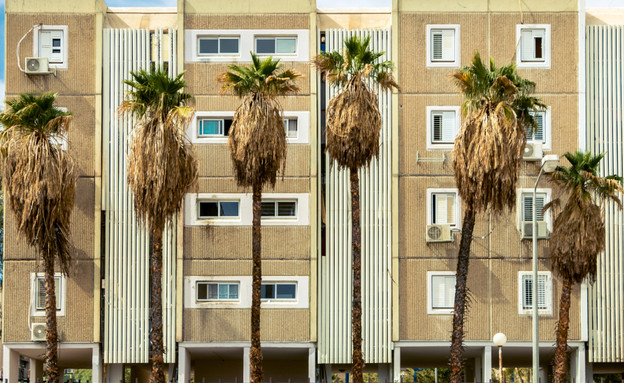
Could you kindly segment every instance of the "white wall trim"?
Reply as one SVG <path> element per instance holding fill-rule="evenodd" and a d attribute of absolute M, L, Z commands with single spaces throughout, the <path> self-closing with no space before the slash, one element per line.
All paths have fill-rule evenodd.
<path fill-rule="evenodd" d="M 252 209 L 253 205 L 252 194 L 248 193 L 190 193 L 185 196 L 184 214 L 185 226 L 203 226 L 207 225 L 216 226 L 252 226 L 253 213 Z M 263 193 L 263 200 L 297 200 L 297 216 L 290 218 L 270 218 L 262 220 L 262 226 L 308 226 L 310 213 L 310 197 L 308 193 Z M 197 218 L 197 200 L 224 200 L 239 201 L 239 216 L 237 217 L 202 219 Z"/>
<path fill-rule="evenodd" d="M 550 69 L 551 67 L 551 26 L 550 24 L 516 24 L 516 64 L 518 68 L 539 68 Z M 528 62 L 522 61 L 521 38 L 521 31 L 524 29 L 545 29 L 544 38 L 544 61 Z"/>
<path fill-rule="evenodd" d="M 61 30 L 63 33 L 63 63 L 49 63 L 49 68 L 66 69 L 68 68 L 68 52 L 70 45 L 68 39 L 68 25 L 39 25 L 34 27 L 33 34 L 33 57 L 41 57 L 39 53 L 39 32 L 47 30 Z"/>
<path fill-rule="evenodd" d="M 185 62 L 251 62 L 251 52 L 255 52 L 255 36 L 295 36 L 297 40 L 296 54 L 292 55 L 273 55 L 273 58 L 277 58 L 283 61 L 296 62 L 307 62 L 310 60 L 309 51 L 310 38 L 308 29 L 229 29 L 225 30 L 195 29 L 185 30 Z M 200 56 L 197 53 L 197 42 L 199 36 L 239 36 L 239 54 Z M 269 57 L 265 55 L 260 57 Z"/>
<path fill-rule="evenodd" d="M 37 277 L 45 277 L 45 273 L 30 273 L 30 308 L 31 316 L 36 317 L 45 317 L 45 310 L 36 310 L 36 304 L 35 283 Z M 60 285 L 59 293 L 60 297 L 57 296 L 56 299 L 59 300 L 60 298 L 60 304 L 61 308 L 56 311 L 56 316 L 58 317 L 65 316 L 66 300 L 67 300 L 66 291 L 67 280 L 66 276 L 61 273 L 55 273 L 55 278 L 59 277 L 60 281 Z"/>
<path fill-rule="evenodd" d="M 432 304 L 432 277 L 440 275 L 445 276 L 451 275 L 455 276 L 457 272 L 451 271 L 427 271 L 427 287 L 426 291 L 427 295 L 427 314 L 434 315 L 448 315 L 453 314 L 453 309 L 433 309 Z"/>
<path fill-rule="evenodd" d="M 578 0 L 578 7 L 579 11 L 578 16 L 578 86 L 579 121 L 578 144 L 580 150 L 587 150 L 587 144 L 586 103 L 586 19 L 586 15 L 585 0 Z"/>
<path fill-rule="evenodd" d="M 460 24 L 428 24 L 426 27 L 426 67 L 438 67 L 451 68 L 460 67 L 461 59 L 461 49 L 460 28 Z M 431 52 L 431 31 L 434 29 L 442 29 L 453 30 L 455 31 L 454 42 L 454 52 L 455 60 L 451 62 L 446 62 L 432 61 Z"/>
<path fill-rule="evenodd" d="M 218 308 L 223 308 L 242 309 L 251 307 L 252 285 L 252 276 L 186 276 L 184 280 L 184 308 L 191 308 L 205 309 Z M 274 308 L 305 309 L 309 308 L 309 276 L 262 276 L 262 283 L 281 282 L 291 282 L 296 283 L 296 299 L 287 301 L 263 301 L 260 306 L 264 309 L 270 309 Z M 196 299 L 196 282 L 230 282 L 239 283 L 239 300 L 235 302 L 220 301 L 198 302 Z"/>
<path fill-rule="evenodd" d="M 538 278 L 541 276 L 547 276 L 546 289 L 546 309 L 538 309 L 538 315 L 543 316 L 552 316 L 553 310 L 553 304 L 552 273 L 549 271 L 538 271 Z M 519 315 L 532 315 L 534 309 L 524 309 L 523 304 L 523 285 L 522 280 L 524 276 L 528 276 L 532 278 L 534 272 L 530 271 L 518 271 L 518 311 Z M 533 288 L 537 287 L 537 283 L 533 282 Z"/>
<path fill-rule="evenodd" d="M 459 106 L 426 106 L 426 146 L 427 150 L 452 150 L 454 146 L 454 143 L 433 143 L 432 124 L 432 119 L 431 117 L 433 112 L 455 111 L 455 138 L 459 133 L 461 125 L 461 115 Z"/>

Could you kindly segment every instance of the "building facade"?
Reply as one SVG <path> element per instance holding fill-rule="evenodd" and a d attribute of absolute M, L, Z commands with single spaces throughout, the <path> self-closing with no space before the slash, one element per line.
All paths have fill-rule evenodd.
<path fill-rule="evenodd" d="M 585 9 L 581 0 L 527 1 L 445 1 L 395 0 L 389 10 L 322 10 L 311 0 L 280 2 L 241 0 L 182 0 L 172 9 L 108 8 L 102 0 L 72 1 L 6 0 L 6 98 L 25 92 L 58 91 L 58 104 L 75 114 L 67 148 L 78 160 L 80 176 L 72 222 L 75 268 L 69 276 L 59 275 L 60 365 L 65 368 L 93 368 L 93 382 L 119 382 L 127 369 L 142 382 L 148 374 L 149 328 L 149 236 L 137 221 L 125 177 L 127 139 L 133 121 L 117 115 L 131 71 L 160 65 L 173 75 L 185 71 L 186 90 L 195 97 L 196 115 L 187 132 L 199 160 L 198 189 L 186 196 L 183 210 L 168 229 L 165 238 L 163 289 L 166 361 L 179 381 L 249 381 L 251 266 L 251 194 L 236 185 L 226 144 L 228 130 L 240 99 L 220 93 L 215 77 L 233 63 L 250 63 L 250 52 L 281 58 L 282 65 L 302 73 L 299 94 L 282 98 L 288 145 L 286 172 L 273 189 L 264 189 L 262 342 L 266 378 L 317 381 L 348 370 L 351 358 L 350 210 L 347 173 L 330 164 L 324 150 L 324 108 L 336 91 L 328 87 L 308 62 L 320 51 L 339 49 L 350 35 L 371 36 L 371 45 L 393 61 L 401 91 L 379 93 L 383 121 L 380 156 L 361 172 L 363 260 L 363 331 L 366 368 L 382 379 L 398 381 L 402 367 L 444 367 L 448 362 L 456 261 L 463 213 L 452 174 L 452 144 L 461 123 L 461 98 L 448 73 L 470 63 L 475 51 L 499 65 L 515 62 L 521 75 L 536 82 L 536 93 L 549 108 L 536 116 L 541 129 L 530 137 L 520 176 L 516 208 L 503 216 L 481 215 L 475 228 L 468 285 L 472 295 L 466 330 L 466 381 L 488 381 L 498 361 L 491 339 L 498 332 L 506 333 L 505 366 L 531 366 L 531 242 L 526 227 L 534 201 L 539 208 L 557 195 L 549 181 L 541 179 L 536 202 L 529 193 L 535 184 L 542 156 L 591 147 L 592 131 L 585 122 L 593 104 L 585 90 L 594 72 L 586 71 Z M 3 375 L 7 382 L 18 381 L 27 363 L 31 379 L 42 376 L 43 345 L 35 330 L 44 319 L 37 300 L 39 271 L 36 253 L 17 237 L 13 216 L 6 214 L 3 333 Z M 608 340 L 623 336 L 619 326 L 608 335 L 589 323 L 590 316 L 608 324 L 621 317 L 604 317 L 592 304 L 604 293 L 600 284 L 577 286 L 573 293 L 570 330 L 571 376 L 584 382 L 596 362 L 624 371 L 620 352 L 608 360 L 592 356 L 599 335 Z M 547 233 L 554 219 L 546 213 L 538 218 L 540 357 L 543 379 L 548 379 L 561 284 L 549 268 Z M 47 58 L 48 69 L 32 69 L 29 58 Z M 621 257 L 617 245 L 606 252 L 614 262 Z"/>

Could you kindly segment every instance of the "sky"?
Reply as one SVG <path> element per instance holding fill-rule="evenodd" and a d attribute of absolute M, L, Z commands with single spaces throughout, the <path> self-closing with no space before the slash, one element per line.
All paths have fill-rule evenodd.
<path fill-rule="evenodd" d="M 347 8 L 370 7 L 390 7 L 393 0 L 317 0 L 317 8 Z M 175 7 L 178 0 L 105 0 L 106 4 L 110 7 Z M 4 55 L 4 48 L 5 32 L 4 28 L 5 18 L 4 12 L 5 0 L 0 0 L 0 105 L 4 106 L 4 64 L 5 60 Z M 624 7 L 624 0 L 586 0 L 586 5 L 588 8 L 609 7 Z M 287 0 L 274 0 L 277 1 L 289 1 Z"/>

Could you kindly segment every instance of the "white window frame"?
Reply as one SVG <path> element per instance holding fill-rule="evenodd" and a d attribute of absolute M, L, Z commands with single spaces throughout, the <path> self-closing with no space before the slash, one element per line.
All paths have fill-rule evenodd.
<path fill-rule="evenodd" d="M 552 273 L 548 271 L 538 271 L 538 279 L 542 276 L 546 276 L 546 289 L 545 293 L 546 305 L 546 309 L 538 309 L 538 315 L 549 316 L 547 315 L 552 315 L 553 311 L 552 294 L 553 296 L 552 281 Z M 530 315 L 534 312 L 532 308 L 528 309 L 524 308 L 524 285 L 523 280 L 526 275 L 532 279 L 533 275 L 533 271 L 520 271 L 518 274 L 518 311 L 520 315 Z M 534 282 L 533 287 L 534 289 L 536 285 Z"/>
<path fill-rule="evenodd" d="M 30 300 L 31 316 L 36 317 L 45 317 L 45 309 L 41 310 L 36 308 L 37 296 L 37 283 L 38 279 L 45 278 L 45 273 L 30 273 L 31 298 Z M 59 307 L 56 312 L 57 317 L 60 316 L 65 316 L 66 306 L 66 290 L 67 278 L 61 273 L 55 273 L 55 277 L 58 280 L 54 282 L 59 284 L 59 296 L 56 297 Z"/>
<path fill-rule="evenodd" d="M 223 308 L 245 309 L 251 307 L 252 285 L 252 276 L 186 276 L 184 279 L 184 287 L 183 291 L 184 299 L 184 308 L 196 308 L 200 309 Z M 286 308 L 301 309 L 308 309 L 310 300 L 309 291 L 309 276 L 262 276 L 262 283 L 296 283 L 296 300 L 263 300 L 260 306 L 264 309 L 271 309 L 275 308 L 280 309 Z M 196 287 L 198 282 L 239 283 L 239 299 L 236 301 L 196 301 L 197 294 Z"/>
<path fill-rule="evenodd" d="M 433 114 L 437 112 L 448 112 L 450 111 L 455 112 L 455 138 L 458 135 L 461 127 L 461 121 L 460 106 L 427 106 L 426 109 L 426 144 L 427 150 L 452 150 L 455 143 L 433 143 Z"/>
<path fill-rule="evenodd" d="M 517 188 L 516 214 L 517 227 L 520 231 L 522 223 L 522 215 L 524 208 L 523 199 L 523 195 L 528 194 L 532 194 L 534 189 L 530 188 Z M 548 188 L 540 188 L 536 189 L 536 194 L 545 194 L 546 196 L 544 203 L 544 206 L 551 201 L 552 195 L 552 189 Z M 552 232 L 552 215 L 550 209 L 544 213 L 544 220 L 547 224 L 548 230 Z"/>
<path fill-rule="evenodd" d="M 200 280 L 202 281 L 196 281 L 195 286 L 196 290 L 195 291 L 195 300 L 198 302 L 238 302 L 240 299 L 240 281 L 206 281 Z M 215 298 L 217 299 L 212 299 L 208 298 L 204 300 L 200 300 L 197 295 L 198 291 L 197 287 L 200 283 L 205 284 L 217 284 L 217 286 L 222 285 L 238 285 L 238 298 L 234 299 L 229 298 L 225 299 Z"/>
<path fill-rule="evenodd" d="M 61 62 L 49 62 L 49 68 L 66 69 L 68 68 L 68 50 L 69 46 L 68 39 L 68 25 L 39 25 L 34 28 L 33 35 L 33 57 L 41 57 L 39 50 L 39 41 L 40 37 L 39 35 L 41 31 L 61 31 L 63 38 L 61 45 L 62 52 L 61 53 L 63 57 Z"/>
<path fill-rule="evenodd" d="M 544 141 L 542 144 L 542 150 L 548 151 L 552 149 L 552 143 L 551 136 L 552 132 L 551 125 L 551 107 L 549 106 L 544 110 L 537 112 L 543 114 L 543 127 Z M 527 138 L 527 142 L 540 142 L 535 140 L 528 140 Z"/>
<path fill-rule="evenodd" d="M 230 35 L 198 35 L 196 43 L 197 55 L 199 57 L 239 57 L 241 53 L 241 40 L 240 35 L 232 34 Z M 238 41 L 238 53 L 220 53 L 222 52 L 214 53 L 199 53 L 199 40 L 204 39 L 217 39 L 218 48 L 220 48 L 220 41 L 222 38 L 227 39 L 232 39 L 236 38 Z"/>
<path fill-rule="evenodd" d="M 253 208 L 252 194 L 248 193 L 190 193 L 185 195 L 184 212 L 185 226 L 251 226 L 253 217 L 252 206 Z M 282 217 L 262 219 L 262 226 L 308 226 L 310 221 L 309 217 L 310 211 L 310 198 L 309 193 L 263 193 L 263 200 L 267 201 L 278 200 L 287 200 L 296 201 L 297 207 L 297 217 Z M 218 200 L 239 201 L 239 217 L 202 218 L 198 218 L 198 201 L 220 201 Z"/>
<path fill-rule="evenodd" d="M 453 315 L 453 308 L 447 309 L 434 309 L 432 300 L 433 286 L 432 282 L 433 276 L 456 276 L 456 272 L 452 271 L 427 271 L 427 288 L 426 292 L 427 296 L 427 314 L 434 315 Z"/>
<path fill-rule="evenodd" d="M 452 67 L 460 67 L 461 54 L 460 39 L 460 24 L 428 24 L 426 28 L 426 53 L 427 67 L 443 67 L 447 68 Z M 454 30 L 454 61 L 439 61 L 433 60 L 432 53 L 432 40 L 431 42 L 432 32 L 438 30 Z"/>
<path fill-rule="evenodd" d="M 233 119 L 235 111 L 197 111 L 187 130 L 187 135 L 193 144 L 226 144 L 228 140 L 228 136 L 199 136 L 199 121 L 202 119 Z M 287 144 L 308 144 L 310 131 L 310 111 L 283 111 L 283 119 L 297 119 L 297 138 L 286 138 Z"/>
<path fill-rule="evenodd" d="M 188 29 L 184 32 L 185 41 L 190 42 L 185 47 L 185 62 L 251 62 L 251 52 L 255 52 L 255 37 L 296 37 L 296 54 L 276 54 L 271 56 L 290 62 L 310 62 L 310 30 L 306 29 L 237 29 L 227 30 L 205 29 Z M 239 36 L 239 55 L 198 55 L 198 36 Z"/>
<path fill-rule="evenodd" d="M 462 218 L 461 204 L 461 200 L 459 196 L 457 188 L 429 188 L 426 190 L 427 194 L 426 200 L 427 208 L 427 225 L 433 225 L 432 207 L 433 199 L 431 195 L 441 193 L 456 193 L 455 206 L 455 210 L 456 224 L 451 226 L 453 228 L 461 229 Z"/>
<path fill-rule="evenodd" d="M 518 68 L 551 68 L 551 24 L 516 24 L 516 64 Z M 522 31 L 528 29 L 544 29 L 544 40 L 543 44 L 544 54 L 544 61 L 522 61 L 522 43 L 521 39 L 522 35 Z"/>
<path fill-rule="evenodd" d="M 296 220 L 299 213 L 299 209 L 298 202 L 296 199 L 269 199 L 263 198 L 261 202 L 262 203 L 275 203 L 277 204 L 285 202 L 294 202 L 295 206 L 295 214 L 292 216 L 280 216 L 276 215 L 272 216 L 262 216 L 262 220 L 277 220 L 281 219 L 286 220 Z"/>

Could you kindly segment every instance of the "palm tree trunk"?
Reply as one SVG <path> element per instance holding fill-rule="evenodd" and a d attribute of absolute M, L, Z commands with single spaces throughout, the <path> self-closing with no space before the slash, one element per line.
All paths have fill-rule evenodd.
<path fill-rule="evenodd" d="M 352 260 L 353 282 L 352 313 L 352 329 L 353 365 L 352 370 L 353 382 L 358 383 L 363 382 L 363 371 L 365 363 L 363 358 L 362 343 L 362 323 L 361 319 L 362 315 L 361 302 L 361 240 L 360 217 L 360 198 L 358 170 L 355 168 L 350 168 L 350 175 L 351 198 L 352 210 Z"/>
<path fill-rule="evenodd" d="M 467 289 L 467 281 L 472 235 L 475 223 L 475 213 L 471 206 L 468 206 L 464 215 L 458 259 L 456 275 L 456 283 L 454 307 L 450 365 L 451 371 L 451 383 L 459 383 L 463 382 L 463 376 L 462 372 L 463 366 L 463 354 L 464 324 L 466 311 Z"/>
<path fill-rule="evenodd" d="M 569 315 L 571 300 L 571 292 L 573 281 L 569 278 L 564 277 L 562 287 L 562 292 L 560 300 L 559 320 L 557 326 L 557 342 L 554 360 L 554 383 L 566 383 L 567 367 L 567 344 L 569 324 Z"/>
<path fill-rule="evenodd" d="M 58 341 L 57 320 L 56 316 L 57 312 L 55 289 L 54 258 L 53 254 L 48 253 L 44 258 L 46 301 L 46 352 L 45 356 L 46 368 L 46 381 L 50 383 L 58 383 L 60 380 L 58 364 L 58 355 L 57 351 Z"/>
<path fill-rule="evenodd" d="M 251 317 L 251 336 L 250 359 L 251 381 L 254 383 L 263 383 L 263 369 L 262 367 L 263 361 L 260 338 L 260 323 L 262 271 L 261 268 L 261 212 L 262 186 L 254 183 L 253 188 L 253 210 L 252 233 L 252 256 L 253 260 L 252 277 L 252 294 Z"/>
<path fill-rule="evenodd" d="M 164 370 L 164 358 L 162 310 L 162 245 L 163 231 L 164 227 L 154 227 L 152 230 L 152 250 L 150 263 L 151 269 L 151 305 L 150 309 L 151 329 L 151 355 L 152 371 L 150 383 L 165 383 Z"/>

